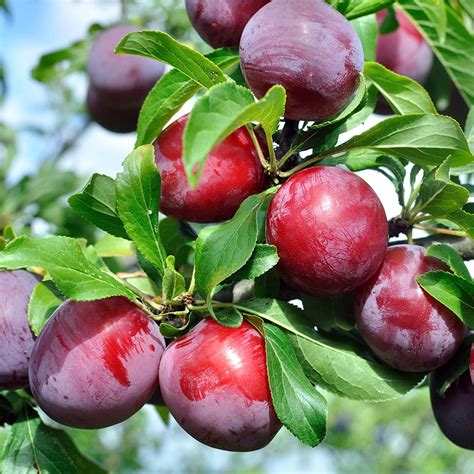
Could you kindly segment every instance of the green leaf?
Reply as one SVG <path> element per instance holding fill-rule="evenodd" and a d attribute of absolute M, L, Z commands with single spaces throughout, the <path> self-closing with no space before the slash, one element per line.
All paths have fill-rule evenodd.
<path fill-rule="evenodd" d="M 375 61 L 376 55 L 376 42 L 378 27 L 375 13 L 374 14 L 361 17 L 351 21 L 351 22 L 357 33 L 361 41 L 363 48 L 364 53 L 364 57 L 366 61 Z"/>
<path fill-rule="evenodd" d="M 167 255 L 174 255 L 176 260 L 175 263 L 178 266 L 188 263 L 189 254 L 193 251 L 193 241 L 189 236 L 184 234 L 180 229 L 180 223 L 174 219 L 168 218 L 160 219 L 159 226 L 159 230 L 161 241 Z"/>
<path fill-rule="evenodd" d="M 9 244 L 0 254 L 0 267 L 11 270 L 30 267 L 41 267 L 49 273 L 59 291 L 67 297 L 77 301 L 90 301 L 115 296 L 123 296 L 133 301 L 135 300 L 134 294 L 112 274 L 94 265 L 87 257 L 84 249 L 77 240 L 65 237 L 51 237 L 40 239 L 22 236 Z"/>
<path fill-rule="evenodd" d="M 344 15 L 350 20 L 371 14 L 390 6 L 394 4 L 396 0 L 350 0 L 348 8 L 344 11 Z"/>
<path fill-rule="evenodd" d="M 234 280 L 255 279 L 259 277 L 275 266 L 279 260 L 276 247 L 272 245 L 264 244 L 257 244 L 250 258 L 244 266 L 231 277 Z"/>
<path fill-rule="evenodd" d="M 446 218 L 450 221 L 459 226 L 462 230 L 466 232 L 467 236 L 472 240 L 474 240 L 474 215 L 464 210 L 458 210 L 447 215 Z"/>
<path fill-rule="evenodd" d="M 447 17 L 446 31 L 444 41 L 443 41 L 436 24 L 432 20 L 433 16 L 427 1 L 413 0 L 398 0 L 400 5 L 413 21 L 425 38 L 447 71 L 468 104 L 470 106 L 474 106 L 474 68 L 472 68 L 472 59 L 474 56 L 474 42 L 473 37 L 451 7 L 445 5 Z"/>
<path fill-rule="evenodd" d="M 375 86 L 387 101 L 395 113 L 402 115 L 423 113 L 430 114 L 437 114 L 436 109 L 427 91 L 417 82 L 407 77 L 394 73 L 380 64 L 372 62 L 366 62 L 364 70 L 366 77 L 370 78 Z"/>
<path fill-rule="evenodd" d="M 289 430 L 293 434 L 302 442 L 313 447 L 321 443 L 326 434 L 327 405 L 324 398 L 310 383 L 306 377 L 298 361 L 295 353 L 286 334 L 277 327 L 270 324 L 263 324 L 264 329 L 268 376 L 273 404 L 278 417 Z"/>
<path fill-rule="evenodd" d="M 420 192 L 416 202 L 416 209 L 420 212 L 426 213 L 436 217 L 443 217 L 462 208 L 469 198 L 469 192 L 466 188 L 451 181 L 449 176 L 450 170 L 450 159 L 445 160 L 437 169 L 432 171 L 423 181 L 420 188 Z"/>
<path fill-rule="evenodd" d="M 108 233 L 117 237 L 127 239 L 129 238 L 119 217 L 117 211 L 117 207 L 115 185 L 115 181 L 106 175 L 94 174 L 81 192 L 70 197 L 68 201 L 70 205 L 80 217 Z"/>
<path fill-rule="evenodd" d="M 63 301 L 51 282 L 44 282 L 37 285 L 34 289 L 30 298 L 28 308 L 28 318 L 31 329 L 36 336 L 39 335 L 43 327 L 54 312 L 62 303 Z"/>
<path fill-rule="evenodd" d="M 143 256 L 163 275 L 166 267 L 165 260 L 166 254 L 161 242 L 159 232 L 159 204 L 161 189 L 161 179 L 154 160 L 154 149 L 152 145 L 144 145 L 134 150 L 126 159 L 123 165 L 124 171 L 117 175 L 116 182 L 117 204 L 118 211 L 127 233 Z"/>
<path fill-rule="evenodd" d="M 377 402 L 392 400 L 401 397 L 417 386 L 423 379 L 426 374 L 399 372 L 382 363 L 375 361 L 367 356 L 367 350 L 353 339 L 349 337 L 317 333 L 317 341 L 310 341 L 304 338 L 295 336 L 291 338 L 300 361 L 306 374 L 311 381 L 339 396 L 355 400 Z"/>
<path fill-rule="evenodd" d="M 186 291 L 185 284 L 185 280 L 183 276 L 175 270 L 175 256 L 169 256 L 166 260 L 166 268 L 164 274 L 162 287 L 163 291 L 163 300 L 166 302 L 174 300 L 177 297 L 181 295 Z"/>
<path fill-rule="evenodd" d="M 258 231 L 257 216 L 258 211 L 272 195 L 276 192 L 277 188 L 272 188 L 257 195 L 251 196 L 243 202 L 232 220 L 219 226 L 204 229 L 200 234 L 196 242 L 196 255 L 195 259 L 196 273 L 196 283 L 198 291 L 204 299 L 209 300 L 215 287 L 238 270 L 243 267 L 252 254 L 256 244 Z"/>
<path fill-rule="evenodd" d="M 307 364 L 300 358 L 307 375 L 315 383 L 339 395 L 358 400 L 379 401 L 394 399 L 406 393 L 419 383 L 423 379 L 423 374 L 409 374 L 396 371 L 379 362 L 375 362 L 371 353 L 367 346 L 359 344 L 353 339 L 340 341 L 334 336 L 330 338 L 314 330 L 314 320 L 305 315 L 304 311 L 291 304 L 281 301 L 269 299 L 255 299 L 234 304 L 235 307 L 245 314 L 252 314 L 283 328 L 299 337 L 295 346 L 299 353 L 301 339 L 309 341 L 309 345 L 305 345 L 309 351 Z M 320 372 L 325 376 L 316 376 Z M 313 368 L 318 367 L 318 372 Z"/>
<path fill-rule="evenodd" d="M 99 257 L 103 258 L 118 257 L 131 257 L 135 255 L 135 251 L 132 243 L 128 240 L 127 240 L 107 234 L 106 234 L 95 243 L 94 247 Z"/>
<path fill-rule="evenodd" d="M 399 158 L 403 158 L 421 166 L 440 165 L 451 154 L 451 166 L 461 166 L 472 162 L 473 158 L 469 150 L 466 139 L 459 126 L 453 119 L 444 116 L 415 114 L 417 115 L 406 115 L 389 118 L 379 123 L 373 127 L 330 151 L 331 155 L 355 149 L 370 149 Z"/>
<path fill-rule="evenodd" d="M 183 160 L 190 185 L 196 187 L 208 156 L 212 149 L 233 132 L 243 126 L 255 121 L 261 123 L 267 135 L 273 134 L 277 127 L 281 116 L 283 115 L 286 97 L 285 90 L 279 85 L 274 86 L 267 92 L 263 98 L 256 102 L 250 90 L 232 82 L 228 82 L 214 87 L 198 100 L 193 108 L 185 128 L 183 140 Z"/>
<path fill-rule="evenodd" d="M 170 418 L 170 414 L 169 409 L 165 406 L 158 405 L 154 407 L 157 413 L 165 425 L 169 425 Z"/>
<path fill-rule="evenodd" d="M 471 152 L 474 153 L 474 106 L 472 106 L 469 111 L 466 122 L 465 131 L 465 133 Z"/>
<path fill-rule="evenodd" d="M 308 318 L 308 322 L 314 323 L 315 326 L 326 331 L 339 327 L 348 330 L 352 329 L 355 324 L 355 316 L 353 310 L 353 297 L 349 294 L 336 297 L 316 298 L 301 294 L 301 299 L 303 303 L 305 316 Z"/>
<path fill-rule="evenodd" d="M 380 26 L 379 32 L 381 35 L 385 35 L 393 32 L 397 30 L 399 26 L 399 23 L 396 16 L 394 8 L 391 7 L 387 9 L 387 14 L 383 20 L 382 24 Z"/>
<path fill-rule="evenodd" d="M 228 307 L 230 308 L 216 309 L 214 311 L 214 318 L 217 322 L 223 326 L 232 328 L 236 328 L 240 327 L 243 321 L 243 316 L 240 311 L 233 307 Z"/>
<path fill-rule="evenodd" d="M 178 70 L 174 69 L 165 74 L 153 88 L 148 95 L 141 109 L 138 121 L 136 147 L 146 144 L 152 143 L 161 132 L 170 119 L 180 110 L 184 103 L 190 99 L 199 91 L 202 86 Z M 237 51 L 226 49 L 221 49 L 209 53 L 206 57 L 223 70 L 238 64 L 240 58 Z"/>
<path fill-rule="evenodd" d="M 254 298 L 278 298 L 279 293 L 280 289 L 280 280 L 277 272 L 274 268 L 254 280 Z"/>
<path fill-rule="evenodd" d="M 204 87 L 209 88 L 219 83 L 227 81 L 227 79 L 221 69 L 210 60 L 198 52 L 174 39 L 166 33 L 158 31 L 143 31 L 131 33 L 124 37 L 116 47 L 115 52 L 119 54 L 129 54 L 143 56 L 160 61 L 174 67 L 191 79 Z"/>
<path fill-rule="evenodd" d="M 1 473 L 6 474 L 31 474 L 35 473 L 54 474 L 68 473 L 73 474 L 80 474 L 86 472 L 92 474 L 101 474 L 107 472 L 79 451 L 69 436 L 65 432 L 51 428 L 43 424 L 37 414 L 29 408 L 25 408 L 21 417 L 11 428 L 4 446 L 2 456 Z"/>
<path fill-rule="evenodd" d="M 434 298 L 440 302 L 454 313 L 470 328 L 474 328 L 474 283 L 472 280 L 468 281 L 458 276 L 442 271 L 435 271 L 426 273 L 418 277 L 417 280 L 421 287 Z"/>
<path fill-rule="evenodd" d="M 429 246 L 425 252 L 425 256 L 434 257 L 442 261 L 448 265 L 454 274 L 467 280 L 470 281 L 472 280 L 469 271 L 464 262 L 460 256 L 451 246 L 438 243 L 436 243 Z"/>

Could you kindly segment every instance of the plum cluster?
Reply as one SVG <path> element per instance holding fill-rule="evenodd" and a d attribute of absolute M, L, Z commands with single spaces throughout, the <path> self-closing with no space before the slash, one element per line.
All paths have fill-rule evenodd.
<path fill-rule="evenodd" d="M 27 304 L 39 279 L 25 271 L 0 272 L 0 286 L 5 295 L 0 301 L 0 389 L 29 387 L 40 408 L 53 420 L 71 427 L 97 429 L 125 421 L 149 401 L 164 403 L 181 426 L 195 438 L 212 447 L 236 451 L 248 451 L 265 447 L 282 427 L 272 403 L 268 379 L 264 337 L 246 320 L 239 328 L 225 328 L 207 316 L 186 334 L 167 345 L 156 323 L 143 310 L 123 297 L 84 302 L 66 301 L 55 312 L 36 339 L 28 326 Z M 413 245 L 388 246 L 388 223 L 382 203 L 370 186 L 356 174 L 337 167 L 319 166 L 300 171 L 284 182 L 270 203 L 266 219 L 266 241 L 276 247 L 280 258 L 277 268 L 280 277 L 293 289 L 315 297 L 337 297 L 352 291 L 357 328 L 378 359 L 403 372 L 432 372 L 432 386 L 436 385 L 437 370 L 454 356 L 467 331 L 457 316 L 422 290 L 415 279 L 432 270 L 449 270 L 441 261 L 425 255 L 423 248 Z M 295 120 L 323 121 L 343 109 L 355 93 L 363 63 L 362 46 L 352 25 L 339 13 L 321 0 L 225 1 L 187 0 L 186 4 L 193 26 L 213 46 L 240 46 L 242 70 L 252 91 L 260 98 L 274 83 L 284 85 L 288 96 L 286 117 Z M 193 189 L 188 185 L 182 159 L 182 139 L 188 116 L 171 123 L 155 141 L 156 163 L 162 178 L 161 212 L 176 219 L 200 223 L 221 222 L 231 218 L 245 198 L 269 188 L 270 181 L 261 164 L 256 141 L 245 127 L 234 132 L 211 151 L 198 186 Z M 90 83 L 88 104 L 91 115 L 109 130 L 132 131 L 143 99 L 164 70 L 160 64 L 135 57 L 113 57 L 114 46 L 132 28 L 121 26 L 102 32 L 91 50 L 88 68 Z M 448 437 L 461 446 L 473 449 L 473 420 L 474 390 L 468 371 L 452 384 L 443 398 L 432 387 L 432 401 L 436 419 Z M 389 34 L 379 45 L 379 50 L 392 38 Z M 401 34 L 408 28 L 400 16 Z"/>

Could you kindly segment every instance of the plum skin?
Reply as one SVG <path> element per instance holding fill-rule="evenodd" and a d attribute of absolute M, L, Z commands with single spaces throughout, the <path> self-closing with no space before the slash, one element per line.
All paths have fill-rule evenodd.
<path fill-rule="evenodd" d="M 190 21 L 195 29 L 204 41 L 214 48 L 227 47 L 237 47 L 245 26 L 254 14 L 261 8 L 271 0 L 221 0 L 217 2 L 214 0 L 186 0 L 186 8 Z"/>
<path fill-rule="evenodd" d="M 161 212 L 168 216 L 179 220 L 203 223 L 219 222 L 232 218 L 242 202 L 249 196 L 260 193 L 267 187 L 268 183 L 251 137 L 245 127 L 240 128 L 225 139 L 210 152 L 197 188 L 191 189 L 188 183 L 182 159 L 182 138 L 188 116 L 184 116 L 167 127 L 155 142 L 155 160 L 161 175 L 162 182 L 160 208 Z"/>
<path fill-rule="evenodd" d="M 459 378 L 450 385 L 442 397 L 437 391 L 439 386 L 438 379 L 438 374 L 435 370 L 430 377 L 430 394 L 432 407 L 435 418 L 443 434 L 454 443 L 464 449 L 474 450 L 474 415 L 474 388 L 468 371 L 464 372 Z"/>
<path fill-rule="evenodd" d="M 278 273 L 293 288 L 313 296 L 335 296 L 352 290 L 366 281 L 377 271 L 385 255 L 388 239 L 388 227 L 385 212 L 379 198 L 368 184 L 354 173 L 335 167 L 320 166 L 301 171 L 292 176 L 279 190 L 270 204 L 267 216 L 266 237 L 268 243 L 276 246 L 280 260 L 277 267 Z"/>
<path fill-rule="evenodd" d="M 446 363 L 454 354 L 462 342 L 465 332 L 465 326 L 452 312 L 425 292 L 418 284 L 416 280 L 418 276 L 430 271 L 447 270 L 446 266 L 439 260 L 424 255 L 424 248 L 416 245 L 396 245 L 388 249 L 384 262 L 378 273 L 368 282 L 355 292 L 354 307 L 357 325 L 362 336 L 379 358 L 398 370 L 410 372 L 423 372 L 432 370 Z"/>
<path fill-rule="evenodd" d="M 146 97 L 154 85 L 162 76 L 164 72 L 164 65 L 152 59 L 130 55 L 114 55 L 115 48 L 122 38 L 129 33 L 140 31 L 134 27 L 127 25 L 117 25 L 101 32 L 95 40 L 90 50 L 88 59 L 87 68 L 89 83 L 86 104 L 90 117 L 107 130 L 118 133 L 126 133 L 136 130 L 138 116 L 141 107 Z"/>
<path fill-rule="evenodd" d="M 267 445 L 281 428 L 281 424 L 276 415 L 272 403 L 267 374 L 264 338 L 246 321 L 238 328 L 229 328 L 221 326 L 209 317 L 199 323 L 189 333 L 173 342 L 165 351 L 160 367 L 160 387 L 166 405 L 177 422 L 192 436 L 202 443 L 215 448 L 232 451 L 250 451 L 259 449 Z"/>
<path fill-rule="evenodd" d="M 123 297 L 114 297 L 98 301 L 84 302 L 67 301 L 55 312 L 42 331 L 33 350 L 29 372 L 30 387 L 34 397 L 43 411 L 54 420 L 66 426 L 88 429 L 99 429 L 124 421 L 140 409 L 148 400 L 158 385 L 158 370 L 165 344 L 156 324 L 140 309 Z"/>
<path fill-rule="evenodd" d="M 16 389 L 28 387 L 28 368 L 31 355 L 35 342 L 34 336 L 30 328 L 28 318 L 28 306 L 31 295 L 39 280 L 35 275 L 23 270 L 0 272 L 0 286 L 2 295 L 0 299 L 0 333 L 2 337 L 0 348 L 0 389 Z"/>
<path fill-rule="evenodd" d="M 285 117 L 296 120 L 322 121 L 341 111 L 349 102 L 355 93 L 359 82 L 359 75 L 363 69 L 364 57 L 361 43 L 353 27 L 344 16 L 321 0 L 273 0 L 257 12 L 248 23 L 243 32 L 240 44 L 241 66 L 248 85 L 259 99 L 275 84 L 280 84 L 286 89 L 287 99 Z"/>
<path fill-rule="evenodd" d="M 433 63 L 433 53 L 421 34 L 405 14 L 400 11 L 396 11 L 396 17 L 399 23 L 398 29 L 391 33 L 383 35 L 378 35 L 377 39 L 376 60 L 389 69 L 397 73 L 411 78 L 420 83 L 424 83 L 428 76 Z M 377 12 L 377 21 L 380 26 L 388 11 L 384 10 Z"/>

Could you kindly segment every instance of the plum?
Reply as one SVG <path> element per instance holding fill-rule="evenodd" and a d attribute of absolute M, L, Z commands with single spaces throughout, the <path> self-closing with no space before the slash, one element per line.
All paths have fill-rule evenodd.
<path fill-rule="evenodd" d="M 271 0 L 221 0 L 217 2 L 214 0 L 186 0 L 186 7 L 191 23 L 202 39 L 214 48 L 225 47 L 238 47 L 240 39 L 245 26 L 252 16 Z"/>
<path fill-rule="evenodd" d="M 221 326 L 209 317 L 202 321 L 187 334 L 173 342 L 166 350 L 163 356 L 160 368 L 160 387 L 165 402 L 174 418 L 188 433 L 199 441 L 209 446 L 230 451 L 251 451 L 267 446 L 282 426 L 274 411 L 268 382 L 264 339 L 253 326 L 245 322 L 238 328 L 229 328 Z"/>
<path fill-rule="evenodd" d="M 268 243 L 276 246 L 280 260 L 277 268 L 280 275 L 291 287 L 313 296 L 332 296 L 351 291 L 369 279 L 379 269 L 385 255 L 388 239 L 388 224 L 382 204 L 372 188 L 362 179 L 354 173 L 335 167 L 320 166 L 301 171 L 292 176 L 279 190 L 270 204 L 267 216 L 266 238 Z"/>
<path fill-rule="evenodd" d="M 159 136 L 155 143 L 155 155 L 156 163 L 161 175 L 162 183 L 160 209 L 164 214 L 179 220 L 203 223 L 220 222 L 231 218 L 245 199 L 251 195 L 260 193 L 267 187 L 268 183 L 251 138 L 245 126 L 234 132 L 213 149 L 209 156 L 197 187 L 192 190 L 188 183 L 182 159 L 182 138 L 188 116 L 184 116 L 173 123 Z"/>
<path fill-rule="evenodd" d="M 468 371 L 464 372 L 461 376 L 450 385 L 443 396 L 440 396 L 438 392 L 439 385 L 439 374 L 435 370 L 430 377 L 430 391 L 432 408 L 436 420 L 441 430 L 447 438 L 457 445 L 465 449 L 474 450 L 474 386 L 472 382 Z"/>
<path fill-rule="evenodd" d="M 94 429 L 103 428 L 126 420 L 144 405 L 158 386 L 158 374 L 160 361 L 165 345 L 156 323 L 134 304 L 121 296 L 96 301 L 82 302 L 67 301 L 57 310 L 45 326 L 38 339 L 32 354 L 29 372 L 30 386 L 34 397 L 44 412 L 54 420 L 64 425 L 79 428 Z"/>
<path fill-rule="evenodd" d="M 28 306 L 31 295 L 35 287 L 39 282 L 39 278 L 24 270 L 0 272 L 0 286 L 1 290 L 0 307 L 0 331 L 1 335 L 0 352 L 0 389 L 14 389 L 23 388 L 28 385 L 28 368 L 31 355 L 35 342 L 34 337 L 29 325 L 28 316 Z"/>
<path fill-rule="evenodd" d="M 352 25 L 342 14 L 321 0 L 273 0 L 258 11 L 248 23 L 243 32 L 240 44 L 241 66 L 248 85 L 259 99 L 275 84 L 280 84 L 286 89 L 287 97 L 285 116 L 290 119 L 316 121 L 324 120 L 340 111 L 349 103 L 355 92 L 359 83 L 359 75 L 363 69 L 364 57 L 361 43 Z"/>
<path fill-rule="evenodd" d="M 126 34 L 138 31 L 135 27 L 124 25 L 118 25 L 103 31 L 96 39 L 89 53 L 87 68 L 90 83 L 86 105 L 92 118 L 105 128 L 117 132 L 127 132 L 135 130 L 139 111 L 148 93 L 164 73 L 164 65 L 157 61 L 144 57 L 129 55 L 118 55 L 114 54 L 115 47 Z"/>
<path fill-rule="evenodd" d="M 416 245 L 396 245 L 388 249 L 383 265 L 373 278 L 355 291 L 355 301 L 354 306 L 357 325 L 363 338 L 376 354 L 385 362 L 398 370 L 410 372 L 423 372 L 432 370 L 444 364 L 452 357 L 459 347 L 465 334 L 465 326 L 457 316 L 439 302 L 426 293 L 418 284 L 416 280 L 418 276 L 430 271 L 447 270 L 446 266 L 439 260 L 432 257 L 426 257 L 424 248 Z"/>
<path fill-rule="evenodd" d="M 427 79 L 433 63 L 433 53 L 421 34 L 404 13 L 400 11 L 396 11 L 396 15 L 399 25 L 396 31 L 383 35 L 379 34 L 377 38 L 376 60 L 389 69 L 397 73 L 411 78 L 422 84 Z M 377 19 L 380 26 L 387 14 L 386 10 L 377 12 Z"/>

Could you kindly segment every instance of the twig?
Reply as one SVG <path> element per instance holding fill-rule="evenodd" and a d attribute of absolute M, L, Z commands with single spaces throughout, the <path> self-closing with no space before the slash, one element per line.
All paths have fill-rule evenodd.
<path fill-rule="evenodd" d="M 120 4 L 121 8 L 120 13 L 120 19 L 122 23 L 125 23 L 126 21 L 127 16 L 128 12 L 127 4 L 127 0 L 120 0 Z"/>
<path fill-rule="evenodd" d="M 46 160 L 54 164 L 58 163 L 61 159 L 65 153 L 74 148 L 77 143 L 88 129 L 92 123 L 91 120 L 87 120 L 81 127 L 76 130 L 76 132 L 63 142 L 60 148 L 53 154 Z"/>

